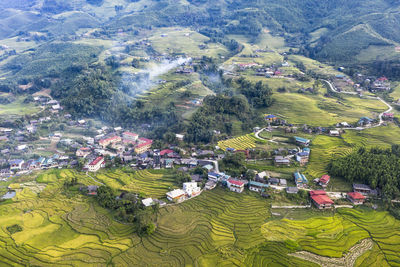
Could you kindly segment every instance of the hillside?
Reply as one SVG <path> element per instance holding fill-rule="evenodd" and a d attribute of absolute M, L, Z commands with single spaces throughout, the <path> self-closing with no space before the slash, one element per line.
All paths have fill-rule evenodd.
<path fill-rule="evenodd" d="M 1 27 L 0 38 L 13 37 L 21 31 L 31 31 L 48 32 L 55 36 L 75 33 L 81 28 L 92 28 L 100 25 L 99 21 L 103 22 L 103 27 L 117 29 L 129 27 L 170 26 L 190 26 L 201 30 L 202 28 L 224 34 L 235 33 L 251 35 L 255 38 L 265 28 L 276 34 L 282 35 L 292 47 L 304 49 L 307 54 L 320 60 L 326 60 L 332 62 L 350 61 L 356 59 L 358 54 L 372 45 L 386 46 L 394 49 L 400 41 L 400 32 L 397 27 L 399 20 L 400 4 L 394 1 L 383 0 L 351 1 L 336 0 L 332 1 L 321 1 L 309 0 L 305 1 L 287 0 L 278 2 L 269 0 L 255 1 L 230 1 L 226 0 L 212 1 L 203 0 L 181 1 L 164 0 L 160 1 L 143 0 L 139 1 L 118 0 L 103 0 L 99 1 L 87 0 L 75 0 L 67 3 L 63 1 L 36 1 L 27 2 L 21 1 L 3 1 L 0 5 L 4 11 L 0 15 L 0 23 Z M 376 57 L 384 56 L 378 53 Z"/>

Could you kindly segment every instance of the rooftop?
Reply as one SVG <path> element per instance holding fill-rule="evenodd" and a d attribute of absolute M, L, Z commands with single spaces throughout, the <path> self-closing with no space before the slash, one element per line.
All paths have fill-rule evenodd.
<path fill-rule="evenodd" d="M 319 205 L 328 204 L 334 204 L 334 202 L 326 195 L 314 195 L 310 197 Z"/>
<path fill-rule="evenodd" d="M 89 164 L 89 165 L 93 166 L 98 164 L 98 163 L 104 159 L 103 157 L 98 157 L 93 161 Z"/>

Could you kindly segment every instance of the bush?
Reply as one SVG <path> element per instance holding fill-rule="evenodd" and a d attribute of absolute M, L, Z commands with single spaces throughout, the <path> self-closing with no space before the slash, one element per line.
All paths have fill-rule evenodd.
<path fill-rule="evenodd" d="M 16 224 L 14 224 L 14 225 L 6 227 L 7 231 L 11 234 L 18 233 L 16 232 L 21 232 L 23 229 L 20 225 Z"/>

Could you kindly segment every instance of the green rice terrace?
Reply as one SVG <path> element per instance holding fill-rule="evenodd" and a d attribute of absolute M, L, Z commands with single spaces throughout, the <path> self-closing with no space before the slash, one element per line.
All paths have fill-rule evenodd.
<path fill-rule="evenodd" d="M 270 201 L 248 191 L 239 194 L 219 188 L 206 192 L 193 199 L 177 205 L 169 205 L 160 209 L 157 214 L 156 230 L 152 235 L 139 237 L 136 233 L 133 225 L 116 222 L 108 211 L 98 206 L 93 197 L 86 196 L 76 191 L 64 191 L 62 185 L 65 180 L 74 177 L 82 184 L 93 184 L 93 180 L 84 174 L 70 170 L 57 170 L 46 172 L 36 177 L 36 182 L 48 185 L 40 192 L 27 187 L 19 191 L 13 201 L 7 201 L 0 204 L 0 265 L 5 266 L 83 266 L 270 266 L 315 266 L 331 260 L 339 261 L 346 257 L 352 257 L 356 266 L 377 266 L 400 265 L 400 258 L 398 252 L 400 248 L 400 223 L 386 212 L 378 212 L 366 208 L 358 209 L 340 209 L 335 212 L 323 212 L 301 211 L 307 214 L 307 219 L 295 218 L 291 215 L 271 215 Z M 96 179 L 121 189 L 136 191 L 135 186 L 141 186 L 141 191 L 151 196 L 160 196 L 167 190 L 169 175 L 164 173 L 143 171 L 129 173 L 125 171 L 111 171 L 97 175 Z M 153 187 L 151 181 L 165 181 L 164 188 Z"/>
<path fill-rule="evenodd" d="M 246 134 L 248 135 L 241 136 L 234 138 L 226 140 L 220 141 L 219 140 L 218 145 L 222 150 L 226 150 L 228 148 L 232 148 L 236 150 L 244 150 L 257 147 L 257 143 L 263 142 L 262 141 L 258 139 L 253 135 L 255 134 Z"/>

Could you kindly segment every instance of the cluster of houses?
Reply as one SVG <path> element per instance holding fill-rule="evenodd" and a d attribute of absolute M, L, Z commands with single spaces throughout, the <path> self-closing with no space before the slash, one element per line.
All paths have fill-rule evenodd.
<path fill-rule="evenodd" d="M 250 69 L 254 71 L 254 75 L 256 76 L 260 76 L 268 78 L 275 77 L 281 78 L 283 77 L 284 67 L 290 67 L 290 63 L 289 63 L 285 61 L 283 63 L 271 66 L 264 66 L 254 62 L 246 63 L 234 63 L 237 68 L 237 70 L 242 72 L 247 70 Z"/>
<path fill-rule="evenodd" d="M 14 175 L 19 175 L 26 174 L 32 171 L 37 170 L 42 170 L 54 168 L 65 167 L 70 165 L 69 156 L 65 155 L 55 154 L 50 157 L 40 157 L 37 159 L 31 159 L 27 160 L 21 159 L 12 159 L 8 160 L 8 167 L 0 170 L 0 175 L 1 179 L 5 181 Z"/>
<path fill-rule="evenodd" d="M 348 192 L 346 195 L 346 199 L 354 205 L 362 205 L 368 197 L 374 197 L 378 195 L 378 191 L 370 188 L 369 186 L 362 184 L 353 184 L 353 192 Z M 334 202 L 328 195 L 326 191 L 322 190 L 311 190 L 310 193 L 310 198 L 313 204 L 319 209 L 329 209 L 334 207 Z M 319 184 L 326 186 L 330 179 L 329 175 L 323 175 L 318 181 Z"/>
<path fill-rule="evenodd" d="M 197 182 L 185 182 L 187 183 L 183 183 L 183 189 L 176 189 L 171 191 L 167 193 L 166 194 L 168 200 L 175 203 L 180 203 L 186 200 L 197 196 L 201 194 L 202 190 L 201 189 L 198 185 Z"/>

